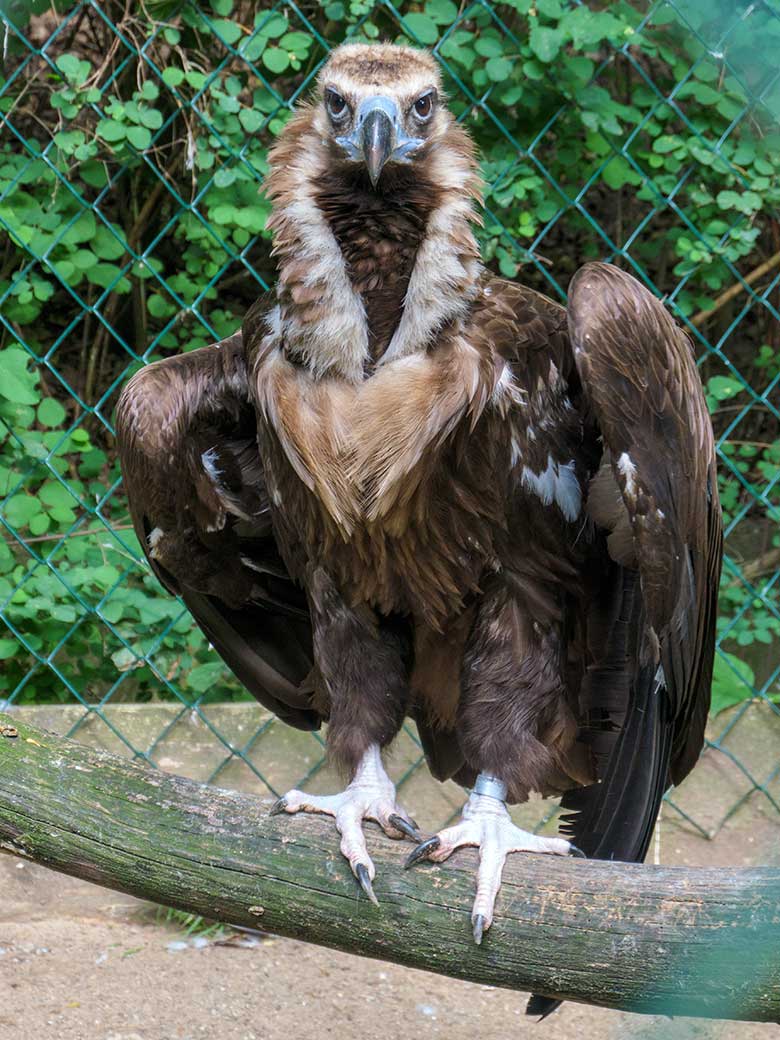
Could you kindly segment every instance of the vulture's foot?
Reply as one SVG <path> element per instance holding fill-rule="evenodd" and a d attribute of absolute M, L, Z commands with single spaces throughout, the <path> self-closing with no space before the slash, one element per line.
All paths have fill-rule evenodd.
<path fill-rule="evenodd" d="M 479 848 L 480 859 L 477 877 L 477 891 L 471 916 L 474 939 L 480 945 L 484 933 L 492 924 L 495 899 L 501 885 L 502 872 L 507 855 L 514 852 L 532 852 L 569 856 L 583 854 L 565 839 L 537 836 L 514 825 L 501 795 L 505 793 L 504 785 L 492 778 L 481 786 L 488 790 L 492 784 L 499 796 L 479 792 L 481 775 L 463 810 L 461 820 L 456 824 L 441 831 L 418 846 L 409 856 L 405 865 L 409 867 L 425 859 L 437 862 L 445 861 L 458 847 L 475 846 Z"/>
<path fill-rule="evenodd" d="M 271 809 L 271 814 L 306 812 L 332 815 L 341 836 L 341 851 L 350 864 L 350 868 L 368 897 L 374 904 L 379 905 L 372 886 L 376 871 L 367 849 L 362 827 L 362 820 L 372 820 L 379 824 L 387 835 L 396 839 L 407 837 L 419 842 L 422 836 L 413 820 L 396 802 L 395 786 L 385 772 L 378 746 L 372 746 L 364 755 L 352 781 L 344 791 L 333 795 L 315 795 L 293 789 L 280 798 Z"/>

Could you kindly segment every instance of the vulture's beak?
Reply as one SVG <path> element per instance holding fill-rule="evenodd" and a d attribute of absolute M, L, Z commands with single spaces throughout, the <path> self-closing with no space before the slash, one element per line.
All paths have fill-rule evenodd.
<path fill-rule="evenodd" d="M 377 95 L 365 99 L 358 108 L 352 133 L 336 139 L 351 159 L 364 162 L 372 185 L 376 186 L 382 171 L 388 161 L 408 162 L 411 154 L 423 144 L 423 139 L 411 137 L 405 133 L 400 110 L 395 100 L 381 95 Z"/>
<path fill-rule="evenodd" d="M 362 153 L 372 185 L 376 185 L 383 168 L 392 153 L 397 129 L 397 122 L 387 112 L 385 107 L 377 104 L 366 113 L 361 123 L 360 135 Z M 387 99 L 376 99 L 381 102 Z"/>

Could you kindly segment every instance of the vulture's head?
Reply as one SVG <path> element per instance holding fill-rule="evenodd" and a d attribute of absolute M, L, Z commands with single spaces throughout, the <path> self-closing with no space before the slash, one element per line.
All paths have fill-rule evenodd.
<path fill-rule="evenodd" d="M 350 380 L 361 380 L 368 364 L 423 350 L 438 327 L 465 312 L 476 291 L 480 271 L 479 250 L 470 225 L 478 220 L 474 204 L 480 198 L 480 182 L 471 139 L 446 107 L 436 60 L 427 51 L 386 44 L 346 44 L 334 50 L 319 74 L 312 98 L 299 105 L 269 153 L 269 174 L 264 185 L 273 208 L 268 224 L 279 268 L 277 324 L 289 354 L 319 373 L 337 371 Z"/>
<path fill-rule="evenodd" d="M 385 44 L 344 44 L 333 51 L 319 74 L 312 99 L 298 107 L 269 154 L 271 169 L 266 188 L 272 201 L 315 196 L 325 179 L 341 176 L 351 184 L 364 184 L 380 192 L 399 176 L 403 182 L 429 183 L 444 191 L 454 191 L 472 199 L 479 196 L 479 183 L 471 139 L 446 107 L 437 62 L 430 53 L 409 47 Z"/>
<path fill-rule="evenodd" d="M 411 165 L 421 161 L 434 143 L 446 135 L 452 119 L 441 101 L 441 85 L 436 62 L 427 52 L 389 45 L 347 45 L 335 50 L 318 79 L 318 99 L 315 120 L 318 128 L 330 142 L 335 156 L 347 162 L 363 165 L 372 184 L 376 186 L 385 167 L 396 164 Z"/>

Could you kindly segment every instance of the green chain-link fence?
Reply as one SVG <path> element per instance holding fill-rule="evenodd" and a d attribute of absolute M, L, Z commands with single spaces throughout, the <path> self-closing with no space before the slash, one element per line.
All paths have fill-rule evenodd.
<path fill-rule="evenodd" d="M 160 590 L 138 557 L 113 452 L 111 419 L 118 389 L 139 364 L 231 334 L 256 292 L 274 281 L 262 187 L 267 147 L 311 84 L 330 47 L 346 38 L 401 39 L 431 47 L 441 63 L 453 109 L 480 144 L 486 189 L 482 246 L 489 266 L 562 299 L 569 277 L 582 261 L 600 256 L 633 272 L 667 301 L 696 344 L 718 439 L 727 539 L 709 762 L 727 776 L 714 811 L 696 816 L 674 792 L 669 804 L 702 833 L 711 834 L 750 797 L 780 812 L 780 683 L 780 224 L 778 220 L 780 147 L 780 1 L 682 0 L 587 5 L 568 0 L 369 2 L 251 4 L 236 0 L 201 3 L 2 3 L 3 77 L 0 81 L 0 495 L 3 529 L 0 544 L 0 695 L 13 705 L 61 703 L 67 732 L 165 766 L 174 738 L 186 730 L 197 743 L 200 778 L 277 793 L 294 784 L 323 784 L 321 737 L 294 733 L 249 704 L 179 605 Z M 414 732 L 404 733 L 393 769 L 410 806 L 427 773 Z M 456 809 L 461 796 L 443 786 L 426 822 L 439 825 Z M 143 727 L 128 725 L 128 704 L 149 703 Z"/>

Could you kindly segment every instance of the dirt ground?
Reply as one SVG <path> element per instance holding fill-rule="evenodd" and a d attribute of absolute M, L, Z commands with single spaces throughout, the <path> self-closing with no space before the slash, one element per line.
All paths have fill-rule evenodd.
<path fill-rule="evenodd" d="M 628 1038 L 763 1040 L 779 1033 L 778 1026 L 645 1017 L 568 1004 L 540 1026 L 524 1017 L 525 995 L 455 980 L 282 939 L 243 937 L 240 945 L 220 945 L 205 939 L 186 940 L 180 926 L 160 924 L 151 905 L 52 872 L 10 856 L 0 856 L 0 1040 L 291 1040 L 317 1040 L 326 1035 L 352 1040 L 446 1037 L 450 1040 L 496 1040 L 528 1034 L 550 1040 L 622 1040 Z"/>

